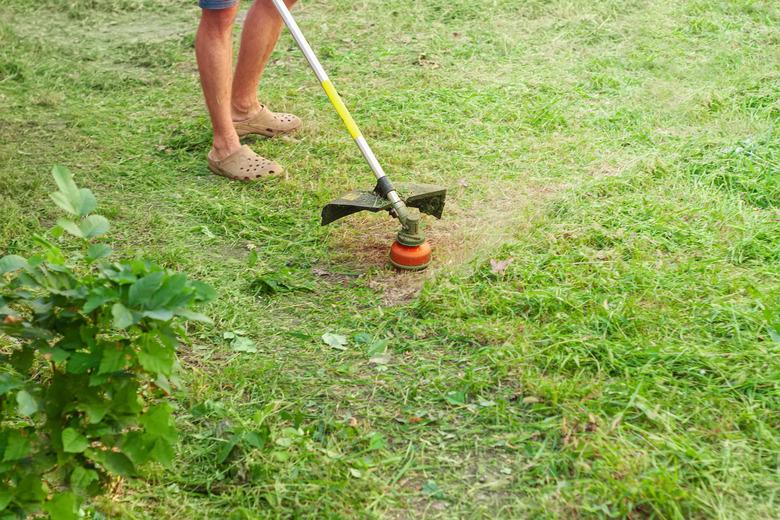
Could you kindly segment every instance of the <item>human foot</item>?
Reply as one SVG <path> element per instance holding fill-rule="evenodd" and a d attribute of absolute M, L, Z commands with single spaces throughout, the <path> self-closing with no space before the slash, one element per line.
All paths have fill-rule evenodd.
<path fill-rule="evenodd" d="M 265 105 L 260 105 L 250 112 L 235 114 L 234 110 L 233 123 L 237 134 L 241 137 L 251 134 L 257 134 L 269 137 L 273 137 L 281 135 L 289 134 L 300 128 L 302 121 L 296 116 L 291 114 L 271 112 Z"/>
<path fill-rule="evenodd" d="M 226 159 L 241 149 L 242 146 L 240 140 L 236 134 L 233 138 L 225 139 L 215 139 L 211 149 L 208 154 L 208 158 L 219 161 Z"/>

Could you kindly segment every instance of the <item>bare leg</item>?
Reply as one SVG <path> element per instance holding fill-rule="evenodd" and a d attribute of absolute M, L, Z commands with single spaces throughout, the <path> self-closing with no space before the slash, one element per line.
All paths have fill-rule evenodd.
<path fill-rule="evenodd" d="M 214 159 L 222 160 L 241 148 L 239 138 L 232 123 L 231 110 L 232 48 L 231 32 L 238 6 L 213 10 L 203 9 L 200 23 L 197 34 L 195 47 L 202 88 L 213 127 L 213 147 L 209 155 Z"/>
<path fill-rule="evenodd" d="M 245 120 L 260 110 L 260 103 L 257 97 L 257 92 L 260 79 L 269 58 L 279 38 L 283 23 L 281 18 L 270 0 L 255 0 L 247 14 L 242 33 L 239 55 L 232 86 L 232 119 L 236 121 Z M 297 0 L 285 0 L 286 5 L 290 7 L 295 4 Z"/>

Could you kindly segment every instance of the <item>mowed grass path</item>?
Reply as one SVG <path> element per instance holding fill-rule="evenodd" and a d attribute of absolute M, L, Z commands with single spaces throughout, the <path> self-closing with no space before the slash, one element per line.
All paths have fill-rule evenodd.
<path fill-rule="evenodd" d="M 191 52 L 197 9 L 187 0 L 5 0 L 0 7 L 0 254 L 29 252 L 32 234 L 49 228 L 57 215 L 48 200 L 51 164 L 65 164 L 98 195 L 102 212 L 113 220 L 112 245 L 125 256 L 147 256 L 215 285 L 220 297 L 208 310 L 216 324 L 192 331 L 194 343 L 181 349 L 183 390 L 175 396 L 182 437 L 174 468 L 150 468 L 145 478 L 126 483 L 97 507 L 109 516 L 135 518 L 777 518 L 780 514 L 780 284 L 780 5 L 770 0 L 491 1 L 305 0 L 295 13 L 393 178 L 444 184 L 451 188 L 447 222 L 429 223 L 440 254 L 419 295 L 417 278 L 387 272 L 379 252 L 394 229 L 388 218 L 358 217 L 324 230 L 318 226 L 319 206 L 347 189 L 366 185 L 370 176 L 288 36 L 279 44 L 262 86 L 263 101 L 306 118 L 305 130 L 293 138 L 249 144 L 288 167 L 289 180 L 252 185 L 233 184 L 208 174 L 204 159 L 210 140 Z M 320 339 L 328 331 L 348 337 L 346 350 L 332 349 Z M 488 260 L 506 261 L 495 270 Z"/>

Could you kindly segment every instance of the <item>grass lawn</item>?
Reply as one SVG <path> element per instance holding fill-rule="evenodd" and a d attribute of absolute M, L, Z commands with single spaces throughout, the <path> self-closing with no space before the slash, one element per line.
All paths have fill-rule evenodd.
<path fill-rule="evenodd" d="M 207 173 L 205 158 L 211 140 L 191 49 L 198 11 L 193 0 L 3 0 L 0 4 L 0 255 L 31 251 L 31 235 L 51 227 L 58 213 L 49 200 L 52 164 L 66 164 L 98 197 L 102 213 L 112 220 L 111 244 L 125 257 L 148 257 L 214 285 L 220 296 L 206 311 L 216 324 L 191 330 L 194 343 L 181 349 L 183 390 L 174 397 L 181 437 L 174 468 L 149 468 L 144 478 L 123 483 L 97 507 L 110 517 L 145 518 L 780 518 L 780 339 L 771 324 L 780 329 L 780 3 L 772 0 L 427 0 L 305 0 L 294 12 L 393 179 L 443 184 L 451 188 L 445 221 L 427 223 L 438 256 L 426 275 L 395 274 L 384 261 L 396 225 L 385 216 L 356 216 L 325 229 L 318 226 L 319 207 L 348 189 L 371 185 L 370 174 L 287 33 L 279 44 L 260 89 L 263 101 L 304 117 L 306 129 L 292 138 L 249 141 L 253 149 L 286 165 L 288 179 L 258 184 L 232 183 Z M 333 349 L 320 339 L 328 331 L 348 338 L 345 349 Z"/>

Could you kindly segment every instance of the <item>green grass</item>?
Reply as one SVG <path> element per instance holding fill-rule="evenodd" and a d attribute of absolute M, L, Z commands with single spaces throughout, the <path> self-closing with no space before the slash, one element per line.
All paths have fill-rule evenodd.
<path fill-rule="evenodd" d="M 93 191 L 113 224 L 112 243 L 125 257 L 147 256 L 215 285 L 220 297 L 208 310 L 217 324 L 193 331 L 194 344 L 181 350 L 185 390 L 176 396 L 181 439 L 177 465 L 126 483 L 98 507 L 110 516 L 134 518 L 777 518 L 780 506 L 780 343 L 772 340 L 768 323 L 780 316 L 780 9 L 770 0 L 616 1 L 304 1 L 296 14 L 393 178 L 449 185 L 448 220 L 429 224 L 437 249 L 436 265 L 426 278 L 390 273 L 382 256 L 395 225 L 383 217 L 357 217 L 323 230 L 318 225 L 318 207 L 347 188 L 366 186 L 370 176 L 287 34 L 280 43 L 261 87 L 264 102 L 305 117 L 306 127 L 296 138 L 250 142 L 257 151 L 286 165 L 289 180 L 242 186 L 208 175 L 204 161 L 210 138 L 191 52 L 197 9 L 187 0 L 71 0 L 67 2 L 6 0 L 0 9 L 0 254 L 30 251 L 30 235 L 51 226 L 57 214 L 48 200 L 51 164 L 65 164 Z M 237 353 L 223 334 L 237 330 L 257 343 L 257 353 Z M 347 351 L 332 350 L 319 339 L 327 331 L 349 337 Z M 283 293 L 263 294 L 258 278 L 283 283 Z M 512 260 L 503 273 L 492 272 L 490 259 Z M 259 253 L 257 266 L 246 261 L 252 247 Z"/>

